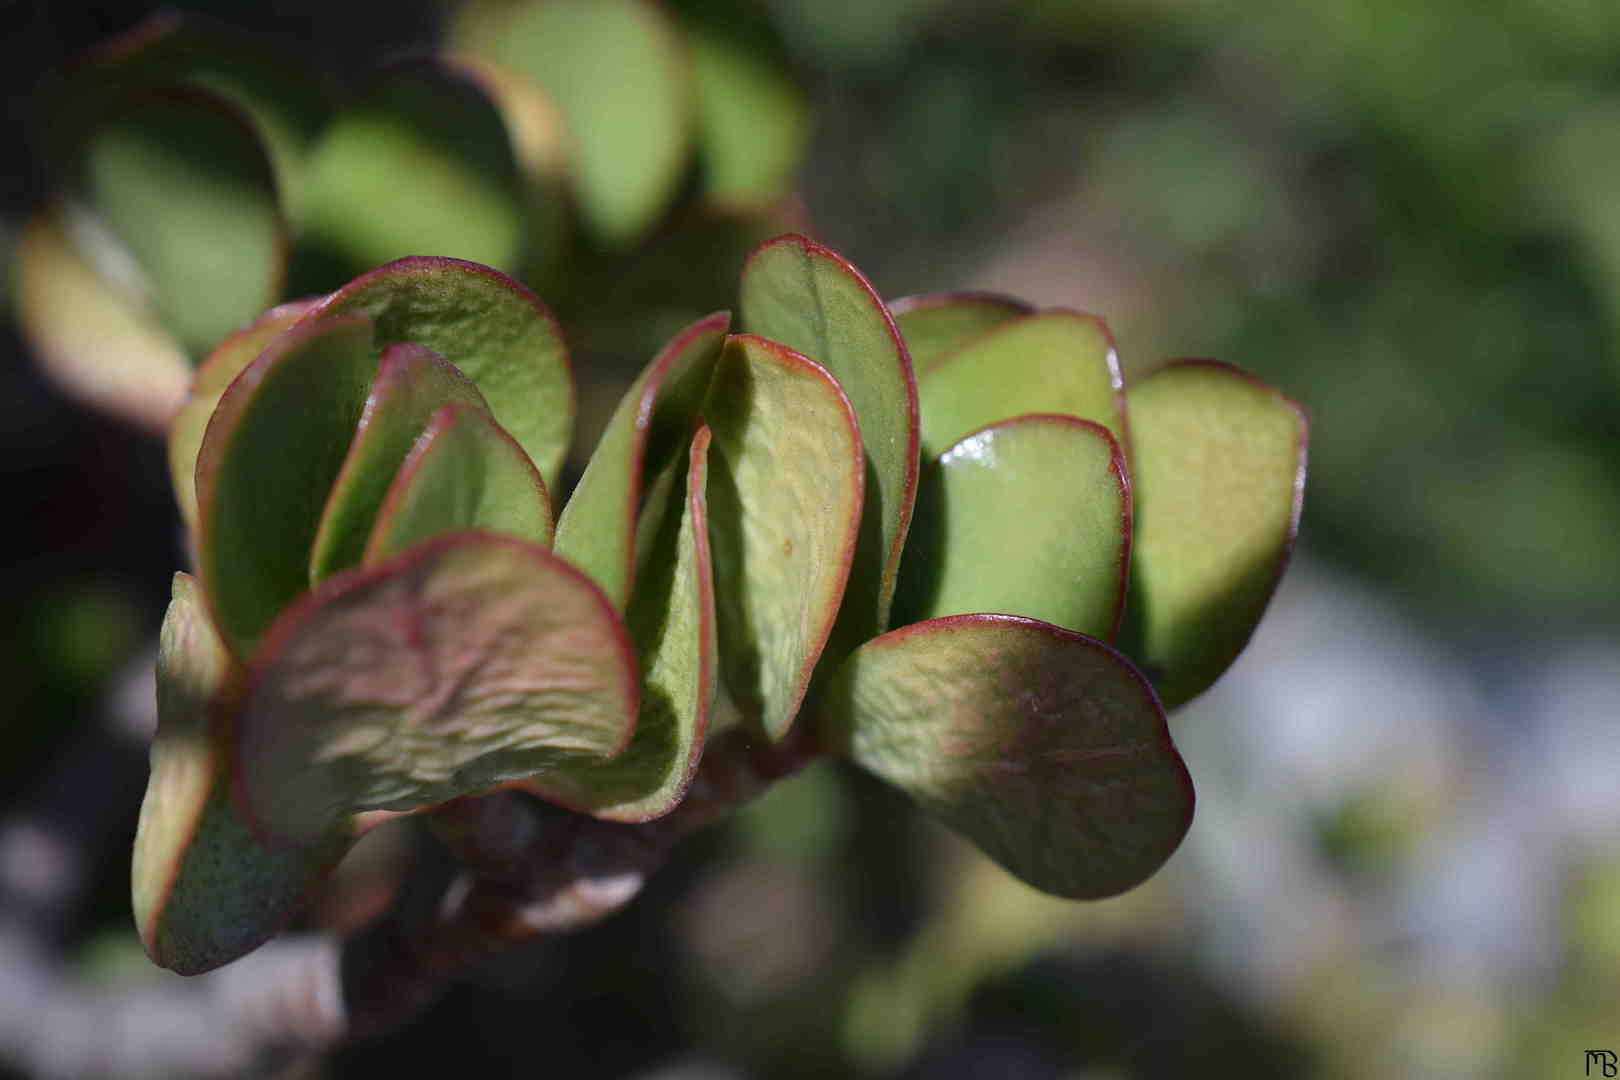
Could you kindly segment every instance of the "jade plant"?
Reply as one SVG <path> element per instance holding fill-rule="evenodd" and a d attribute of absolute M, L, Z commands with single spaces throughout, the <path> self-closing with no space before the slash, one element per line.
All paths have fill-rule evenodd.
<path fill-rule="evenodd" d="M 353 73 L 340 87 L 306 58 L 190 16 L 163 14 L 94 50 L 39 93 L 39 155 L 54 182 L 54 197 L 22 231 L 17 251 L 17 319 L 47 373 L 82 400 L 152 431 L 162 431 L 184 399 L 192 370 L 222 338 L 281 300 L 329 291 L 363 270 L 403 256 L 429 251 L 488 264 L 544 292 L 578 344 L 611 357 L 641 343 L 710 309 L 729 283 L 693 267 L 722 266 L 797 220 L 791 185 L 809 136 L 809 106 L 768 27 L 699 3 L 669 10 L 651 0 L 480 0 L 459 5 L 436 48 Z"/>
<path fill-rule="evenodd" d="M 896 786 L 1030 885 L 1067 898 L 1100 898 L 1131 889 L 1163 865 L 1190 826 L 1194 793 L 1164 713 L 1207 689 L 1243 648 L 1288 560 L 1303 492 L 1306 421 L 1300 406 L 1234 368 L 1205 360 L 1173 363 L 1126 388 L 1110 334 L 1097 317 L 968 292 L 885 302 L 853 265 L 821 244 L 789 234 L 761 245 L 744 263 L 735 308 L 692 323 L 655 355 L 618 405 L 566 501 L 561 470 L 574 419 L 569 355 L 556 321 L 532 292 L 492 268 L 450 258 L 407 257 L 364 274 L 329 295 L 272 309 L 209 353 L 169 434 L 170 460 L 196 568 L 176 575 L 157 667 L 160 722 L 134 856 L 134 906 L 142 939 L 156 962 L 182 972 L 205 971 L 256 948 L 295 914 L 361 832 L 396 815 L 422 813 L 450 838 L 498 800 L 543 801 L 583 820 L 650 830 L 702 803 L 704 823 L 753 790 L 725 782 L 742 761 L 765 783 L 823 755 L 844 757 Z"/>

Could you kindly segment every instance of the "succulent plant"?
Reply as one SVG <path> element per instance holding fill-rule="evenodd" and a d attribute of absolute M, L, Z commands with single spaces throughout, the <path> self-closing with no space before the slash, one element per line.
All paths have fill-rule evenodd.
<path fill-rule="evenodd" d="M 1100 319 L 969 293 L 885 303 L 853 265 L 820 244 L 789 234 L 758 247 L 742 271 L 738 310 L 698 320 L 662 348 L 624 396 L 560 514 L 552 513 L 574 418 L 569 359 L 557 324 L 529 291 L 491 268 L 448 258 L 406 258 L 363 275 L 329 296 L 276 308 L 211 351 L 170 431 L 171 464 L 194 546 L 196 575 L 176 574 L 158 665 L 160 724 L 134 858 L 135 909 L 142 937 L 157 963 L 201 972 L 249 951 L 280 928 L 363 830 L 386 817 L 511 787 L 599 820 L 646 823 L 679 807 L 708 747 L 725 738 L 748 752 L 843 755 L 900 788 L 1032 886 L 1076 899 L 1112 895 L 1142 882 L 1172 854 L 1191 821 L 1194 794 L 1164 712 L 1207 688 L 1243 647 L 1286 562 L 1299 519 L 1307 427 L 1300 407 L 1233 368 L 1203 361 L 1170 365 L 1126 391 L 1112 341 Z"/>

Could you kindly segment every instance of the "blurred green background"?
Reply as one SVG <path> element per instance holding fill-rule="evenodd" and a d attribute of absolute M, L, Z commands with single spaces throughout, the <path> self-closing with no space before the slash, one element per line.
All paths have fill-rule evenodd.
<path fill-rule="evenodd" d="M 1620 1048 L 1620 369 L 1620 6 L 1606 0 L 1310 0 L 1290 5 L 1211 0 L 774 0 L 668 4 L 686 20 L 768 22 L 815 106 L 802 190 L 812 231 L 858 264 L 887 296 L 969 285 L 1106 316 L 1129 372 L 1190 354 L 1244 365 L 1308 404 L 1315 416 L 1303 539 L 1296 567 L 1249 653 L 1215 691 L 1171 720 L 1201 795 L 1194 833 L 1163 874 L 1127 898 L 1075 906 L 1033 895 L 858 774 L 821 767 L 785 785 L 729 829 L 698 841 L 627 914 L 594 931 L 521 950 L 455 991 L 405 1033 L 339 1054 L 327 1076 L 418 1075 L 427 1061 L 503 1076 L 746 1077 L 1577 1076 L 1587 1049 Z M 5 559 L 0 685 L 12 742 L 2 764 L 13 816 L 81 752 L 104 685 L 154 632 L 180 550 L 159 446 L 64 399 L 34 371 L 9 323 L 0 385 L 0 465 L 15 521 Z M 436 41 L 446 12 L 434 3 L 262 6 L 221 2 L 183 5 L 297 46 L 334 79 Z M 26 1 L 0 5 L 0 58 L 10 130 L 28 133 L 36 80 L 150 11 L 136 2 L 54 6 Z M 87 979 L 128 977 L 126 853 L 141 781 L 133 781 L 82 792 L 123 816 L 98 861 L 96 900 L 62 934 Z M 43 174 L 17 164 L 2 176 L 7 246 L 45 191 Z M 642 355 L 582 372 L 584 417 L 603 417 Z M 727 306 L 735 266 L 720 266 L 712 298 L 687 279 L 668 286 L 700 310 Z M 585 350 L 607 354 L 639 334 L 622 326 Z"/>

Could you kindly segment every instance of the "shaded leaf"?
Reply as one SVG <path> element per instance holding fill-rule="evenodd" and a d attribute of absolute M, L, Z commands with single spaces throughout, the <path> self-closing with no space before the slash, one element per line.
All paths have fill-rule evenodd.
<path fill-rule="evenodd" d="M 183 974 L 197 974 L 238 958 L 273 936 L 332 868 L 352 841 L 355 830 L 343 821 L 310 846 L 287 850 L 269 850 L 247 828 L 230 801 L 226 750 L 221 737 L 221 710 L 228 708 L 234 675 L 232 660 L 211 625 L 198 585 L 188 574 L 175 574 L 172 600 L 163 625 L 157 669 L 158 728 L 151 750 L 151 772 L 135 839 L 132 872 L 132 896 L 136 927 L 153 962 Z"/>
<path fill-rule="evenodd" d="M 1102 424 L 1128 450 L 1124 386 L 1112 338 L 1105 324 L 1097 317 L 1064 310 L 1051 310 L 1013 320 L 972 339 L 938 362 L 919 385 L 924 456 L 933 456 L 970 432 L 1000 420 L 1029 413 L 1067 414 Z"/>
<path fill-rule="evenodd" d="M 859 429 L 852 408 L 836 380 L 821 366 L 777 343 L 748 335 L 728 338 L 703 414 L 714 434 L 708 481 L 708 506 L 716 588 L 722 676 L 731 699 L 773 739 L 781 739 L 790 728 L 833 625 L 848 578 L 861 519 L 864 467 Z"/>
<path fill-rule="evenodd" d="M 1207 689 L 1241 652 L 1266 607 L 1293 549 L 1303 498 L 1309 420 L 1302 406 L 1234 367 L 1207 361 L 1188 361 L 1159 370 L 1133 387 L 1130 399 L 1132 429 L 1136 442 L 1132 459 L 1137 518 L 1130 610 L 1124 641 L 1152 678 L 1168 708 L 1184 703 Z"/>
<path fill-rule="evenodd" d="M 891 302 L 889 306 L 908 348 L 917 378 L 921 380 L 956 348 L 1001 325 L 1035 312 L 1031 306 L 1017 299 L 987 292 L 954 291 L 905 297 Z"/>
<path fill-rule="evenodd" d="M 1156 871 L 1176 848 L 1192 821 L 1193 793 L 1190 778 L 1170 738 L 1163 713 L 1146 679 L 1118 654 L 1097 640 L 1034 620 L 994 614 L 959 615 L 902 627 L 867 643 L 849 657 L 820 697 L 822 732 L 868 770 L 909 792 L 923 807 L 969 838 L 1007 869 L 1036 888 L 1068 898 L 1099 899 L 1131 889 Z"/>
<path fill-rule="evenodd" d="M 631 598 L 627 621 L 640 658 L 641 681 L 640 712 L 633 740 L 623 754 L 605 764 L 573 767 L 527 785 L 537 795 L 600 818 L 638 823 L 668 813 L 681 801 L 695 776 L 718 683 L 715 605 L 705 500 L 709 428 L 703 427 L 692 439 L 685 475 L 685 500 L 670 505 L 650 542 L 652 554 Z"/>
<path fill-rule="evenodd" d="M 162 432 L 183 403 L 191 366 L 180 345 L 147 308 L 120 292 L 99 273 L 70 236 L 69 212 L 54 207 L 33 218 L 22 230 L 15 252 L 16 309 L 19 326 L 46 374 L 67 392 L 97 408 L 154 432 Z"/>
<path fill-rule="evenodd" d="M 547 0 L 541 4 L 470 4 L 451 32 L 452 46 L 495 62 L 531 80 L 556 101 L 564 116 L 579 208 L 592 233 L 611 247 L 627 247 L 655 220 L 672 197 L 689 155 L 691 134 L 689 74 L 675 28 L 657 6 L 644 0 Z"/>
<path fill-rule="evenodd" d="M 907 351 L 887 309 L 861 273 L 835 252 L 801 236 L 788 235 L 757 248 L 744 267 L 740 288 L 741 319 L 746 330 L 788 346 L 824 366 L 845 389 L 860 425 L 866 458 L 865 507 L 859 542 L 836 638 L 841 650 L 852 647 L 886 628 L 896 575 L 912 514 L 918 466 L 918 399 Z"/>
<path fill-rule="evenodd" d="M 197 527 L 197 502 L 195 482 L 196 462 L 208 423 L 226 388 L 259 354 L 275 337 L 292 326 L 324 299 L 318 297 L 290 302 L 272 309 L 247 327 L 228 336 L 210 353 L 192 377 L 189 395 L 168 428 L 168 456 L 171 479 L 182 518 L 189 530 Z"/>
<path fill-rule="evenodd" d="M 210 420 L 198 455 L 196 483 L 199 509 L 198 566 L 218 629 L 236 656 L 246 658 L 270 622 L 309 585 L 309 557 L 328 493 L 341 468 L 365 404 L 376 365 L 372 351 L 372 327 L 366 320 L 353 317 L 300 323 L 273 340 L 227 388 Z"/>
<path fill-rule="evenodd" d="M 647 479 L 660 475 L 687 443 L 711 380 L 730 321 L 729 313 L 719 312 L 693 324 L 666 345 L 626 392 L 602 435 L 557 524 L 556 550 L 595 579 L 621 610 L 629 599 L 633 580 L 636 526 Z"/>
<path fill-rule="evenodd" d="M 384 500 L 404 462 L 438 410 L 448 403 L 462 403 L 479 410 L 488 410 L 483 397 L 469 379 L 432 350 L 416 344 L 394 344 L 383 351 L 351 443 L 325 504 L 309 557 L 309 584 L 314 584 L 336 572 L 359 564 Z M 465 492 L 476 503 L 476 492 Z M 526 457 L 522 464 L 532 472 Z"/>
<path fill-rule="evenodd" d="M 410 341 L 434 350 L 475 382 L 499 424 L 518 441 L 540 472 L 549 491 L 558 489 L 562 461 L 572 433 L 574 400 L 566 346 L 557 322 L 534 294 L 515 281 L 487 267 L 455 259 L 412 256 L 373 270 L 344 286 L 309 318 L 313 320 L 353 313 L 366 314 L 375 324 L 378 345 Z"/>
<path fill-rule="evenodd" d="M 1130 556 L 1131 500 L 1124 460 L 1113 437 L 1100 425 L 1066 416 L 1028 415 L 988 426 L 956 443 L 924 469 L 896 606 L 896 622 L 905 623 L 954 614 L 997 612 L 1026 616 L 1100 638 L 1112 638 L 1120 625 Z"/>
<path fill-rule="evenodd" d="M 264 145 L 237 106 L 203 90 L 170 89 L 118 100 L 85 137 L 79 164 L 77 198 L 128 254 L 129 288 L 142 297 L 191 355 L 201 357 L 231 331 L 251 321 L 279 298 L 285 277 L 288 242 L 273 170 Z"/>
<path fill-rule="evenodd" d="M 627 746 L 637 714 L 636 662 L 625 627 L 595 584 L 545 548 L 484 532 L 441 535 L 386 562 L 332 577 L 280 617 L 254 661 L 236 725 L 233 764 L 237 795 L 253 827 L 281 843 L 305 843 L 356 810 L 412 810 L 586 761 L 610 758 Z"/>
<path fill-rule="evenodd" d="M 539 475 L 521 449 L 480 407 L 467 404 L 448 404 L 436 412 L 394 477 L 365 550 L 365 564 L 374 564 L 441 533 L 473 528 L 493 532 L 543 546 L 551 544 L 553 527 L 549 498 Z"/>

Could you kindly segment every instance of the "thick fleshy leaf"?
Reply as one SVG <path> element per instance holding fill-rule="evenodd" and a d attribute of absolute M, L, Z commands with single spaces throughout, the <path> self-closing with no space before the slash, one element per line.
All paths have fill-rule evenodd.
<path fill-rule="evenodd" d="M 197 974 L 238 958 L 274 935 L 347 849 L 355 830 L 343 821 L 310 846 L 286 850 L 270 850 L 247 828 L 229 799 L 229 770 L 220 725 L 232 691 L 233 662 L 211 624 L 197 583 L 184 573 L 175 575 L 173 597 L 163 625 L 157 669 L 158 729 L 151 749 L 151 772 L 135 839 L 132 872 L 132 898 L 137 929 L 153 962 L 184 974 Z"/>
<path fill-rule="evenodd" d="M 17 323 L 44 371 L 63 389 L 91 405 L 154 432 L 163 431 L 184 401 L 191 368 L 185 352 L 149 309 L 120 292 L 96 268 L 70 234 L 72 213 L 58 207 L 40 213 L 22 231 L 15 253 Z"/>
<path fill-rule="evenodd" d="M 689 154 L 692 128 L 689 75 L 676 30 L 661 9 L 647 0 L 549 0 L 527 4 L 471 4 L 451 32 L 454 47 L 487 58 L 532 80 L 557 102 L 567 122 L 570 160 L 575 171 L 577 201 L 589 229 L 610 246 L 621 247 L 633 242 L 659 215 L 673 195 Z"/>
<path fill-rule="evenodd" d="M 244 813 L 257 829 L 280 843 L 306 843 L 357 810 L 410 810 L 621 752 L 632 736 L 637 710 L 636 660 L 623 623 L 594 583 L 543 547 L 485 533 L 452 533 L 415 546 L 393 560 L 330 578 L 280 617 L 254 660 L 235 729 L 233 773 Z"/>
<path fill-rule="evenodd" d="M 790 192 L 807 150 L 811 126 L 811 111 L 805 94 L 783 65 L 752 44 L 709 27 L 689 26 L 687 37 L 695 78 L 700 161 L 705 193 L 720 206 L 747 208 L 769 205 Z"/>
<path fill-rule="evenodd" d="M 177 89 L 121 99 L 86 136 L 80 157 L 77 198 L 127 253 L 128 282 L 192 356 L 201 358 L 229 333 L 252 320 L 279 298 L 285 275 L 289 237 L 280 209 L 274 171 L 263 144 L 239 108 L 206 91 Z"/>
<path fill-rule="evenodd" d="M 525 239 L 523 195 L 518 168 L 500 111 L 478 82 L 455 67 L 434 59 L 397 64 L 375 78 L 358 99 L 344 108 L 323 131 L 310 156 L 307 209 L 301 243 L 313 244 L 352 273 L 412 254 L 427 253 L 465 258 L 510 272 L 517 270 Z"/>
<path fill-rule="evenodd" d="M 394 344 L 385 348 L 346 456 L 328 497 L 309 556 L 309 583 L 314 584 L 336 572 L 359 565 L 379 512 L 401 466 L 442 405 L 458 402 L 487 412 L 487 405 L 473 382 L 432 350 L 416 344 Z M 476 491 L 457 493 L 477 504 Z M 471 527 L 475 522 L 459 522 L 460 527 Z M 522 464 L 532 472 L 526 457 Z"/>
<path fill-rule="evenodd" d="M 282 609 L 309 586 L 309 555 L 329 491 L 342 466 L 365 403 L 376 366 L 372 351 L 372 328 L 365 319 L 356 317 L 299 324 L 278 337 L 227 387 L 209 423 L 198 456 L 196 478 L 199 511 L 198 566 L 217 628 L 233 652 L 243 659 Z"/>
<path fill-rule="evenodd" d="M 1034 313 L 1033 307 L 1013 298 L 987 292 L 957 291 L 906 297 L 890 302 L 890 309 L 908 347 L 916 376 L 920 381 L 955 349 L 996 327 Z"/>
<path fill-rule="evenodd" d="M 886 628 L 900 557 L 912 516 L 918 465 L 919 439 L 917 390 L 906 348 L 886 307 L 860 272 L 835 252 L 801 236 L 788 235 L 759 247 L 744 267 L 740 288 L 741 320 L 746 331 L 784 344 L 823 365 L 841 383 L 852 404 L 863 435 L 866 460 L 865 507 L 858 548 L 837 632 L 838 651 L 849 649 Z"/>
<path fill-rule="evenodd" d="M 487 267 L 455 259 L 410 256 L 374 270 L 346 285 L 310 316 L 312 320 L 353 313 L 366 314 L 375 324 L 378 345 L 411 341 L 436 351 L 477 384 L 498 423 L 517 440 L 542 474 L 548 490 L 558 489 L 561 466 L 572 432 L 575 404 L 567 351 L 559 325 L 538 298 L 517 282 Z"/>
<path fill-rule="evenodd" d="M 292 326 L 324 298 L 312 298 L 290 302 L 272 309 L 247 327 L 228 336 L 206 358 L 191 380 L 190 392 L 183 407 L 175 414 L 168 433 L 168 454 L 172 484 L 181 515 L 189 530 L 197 526 L 196 463 L 209 420 L 228 386 L 275 337 Z"/>
<path fill-rule="evenodd" d="M 924 468 L 895 611 L 898 623 L 976 612 L 997 612 L 1027 616 L 1106 640 L 1116 635 L 1123 608 L 1130 553 L 1131 499 L 1123 456 L 1111 435 L 1100 425 L 1066 416 L 1030 415 L 994 424 L 966 437 Z"/>
<path fill-rule="evenodd" d="M 861 520 L 864 468 L 860 431 L 850 404 L 836 380 L 821 366 L 776 342 L 745 335 L 728 338 L 703 414 L 714 433 L 708 487 L 710 541 L 714 559 L 722 677 L 731 700 L 773 739 L 781 739 L 790 728 L 831 631 L 849 575 Z"/>
<path fill-rule="evenodd" d="M 374 564 L 441 533 L 471 529 L 495 532 L 542 546 L 550 545 L 554 528 L 549 498 L 540 476 L 519 446 L 478 406 L 452 403 L 441 408 L 432 418 L 393 479 L 364 552 L 366 565 Z"/>
<path fill-rule="evenodd" d="M 913 795 L 923 807 L 969 838 L 1012 873 L 1039 889 L 1072 899 L 1104 898 L 1132 888 L 1156 871 L 1176 848 L 1190 825 L 1194 802 L 1191 781 L 1168 733 L 1163 711 L 1145 677 L 1102 642 L 1038 621 L 993 613 L 949 617 L 903 627 L 869 642 L 849 657 L 820 697 L 822 735 L 864 767 Z"/>
<path fill-rule="evenodd" d="M 1230 365 L 1194 360 L 1165 367 L 1133 387 L 1130 399 L 1132 429 L 1136 442 L 1132 458 L 1137 520 L 1129 619 L 1124 637 L 1128 650 L 1149 673 L 1168 708 L 1177 706 L 1205 691 L 1240 653 L 1265 609 L 1291 553 L 1303 502 L 1308 424 L 1303 407 Z"/>
<path fill-rule="evenodd" d="M 1112 337 L 1105 324 L 1094 316 L 1058 309 L 1016 319 L 966 342 L 935 365 L 920 385 L 923 455 L 930 458 L 972 431 L 1006 418 L 1031 413 L 1067 414 L 1104 425 L 1128 451 L 1123 381 Z"/>
<path fill-rule="evenodd" d="M 661 474 L 688 440 L 710 383 L 731 317 L 722 311 L 693 324 L 665 346 L 627 391 L 614 413 L 557 523 L 556 551 L 593 577 L 621 610 L 627 603 L 633 583 L 636 527 L 646 481 Z"/>
<path fill-rule="evenodd" d="M 638 823 L 668 813 L 681 801 L 695 776 L 718 683 L 715 608 L 705 500 L 709 428 L 703 427 L 694 435 L 685 472 L 685 500 L 671 504 L 650 540 L 648 570 L 637 581 L 626 618 L 640 658 L 641 682 L 640 713 L 634 738 L 623 754 L 605 764 L 570 768 L 528 784 L 530 790 L 545 798 L 600 818 Z"/>

